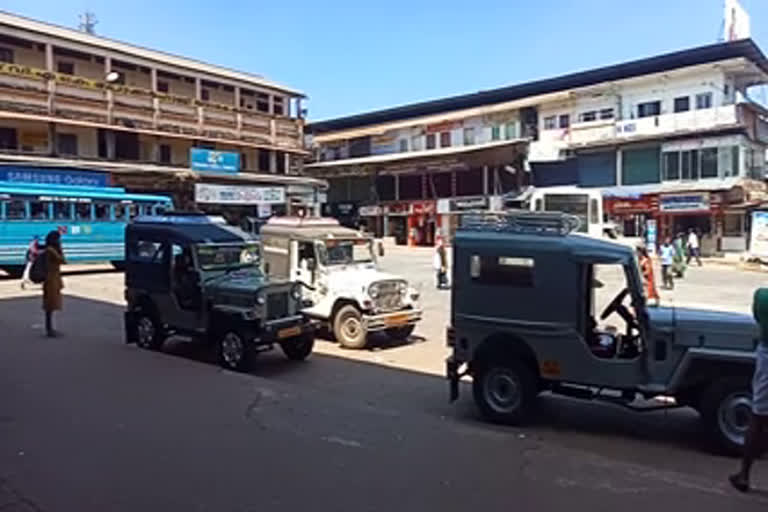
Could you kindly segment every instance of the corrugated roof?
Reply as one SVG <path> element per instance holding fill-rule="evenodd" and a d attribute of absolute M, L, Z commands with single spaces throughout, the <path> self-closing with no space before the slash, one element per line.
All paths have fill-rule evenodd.
<path fill-rule="evenodd" d="M 755 63 L 763 72 L 768 73 L 768 61 L 759 47 L 750 39 L 713 44 L 609 66 L 511 86 L 424 102 L 312 123 L 306 126 L 306 133 L 320 134 L 363 126 L 437 114 L 456 110 L 474 108 L 479 106 L 510 101 L 531 96 L 545 94 L 677 69 L 737 58 L 744 58 Z"/>

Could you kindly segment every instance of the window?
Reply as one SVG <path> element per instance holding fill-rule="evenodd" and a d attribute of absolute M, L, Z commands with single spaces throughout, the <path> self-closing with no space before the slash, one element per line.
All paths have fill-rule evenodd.
<path fill-rule="evenodd" d="M 73 62 L 59 61 L 57 64 L 57 72 L 62 74 L 73 75 L 75 74 L 75 67 Z"/>
<path fill-rule="evenodd" d="M 441 148 L 450 147 L 451 145 L 451 132 L 441 132 L 440 135 L 440 146 Z"/>
<path fill-rule="evenodd" d="M 544 129 L 547 130 L 552 130 L 556 128 L 556 116 L 548 116 L 544 118 Z"/>
<path fill-rule="evenodd" d="M 399 151 L 402 152 L 407 152 L 408 150 L 408 140 L 406 139 L 400 139 L 399 142 Z"/>
<path fill-rule="evenodd" d="M 256 107 L 258 111 L 268 113 L 269 111 L 269 95 L 262 93 L 257 93 Z"/>
<path fill-rule="evenodd" d="M 743 236 L 744 232 L 744 215 L 739 213 L 733 213 L 731 214 L 725 214 L 724 217 L 723 236 Z"/>
<path fill-rule="evenodd" d="M 270 159 L 269 150 L 265 149 L 258 149 L 258 170 L 264 172 L 268 172 L 270 169 Z"/>
<path fill-rule="evenodd" d="M 105 203 L 98 203 L 94 205 L 95 221 L 111 221 L 110 205 Z"/>
<path fill-rule="evenodd" d="M 667 152 L 663 153 L 664 176 L 664 180 L 680 180 L 680 153 L 676 151 L 672 152 Z"/>
<path fill-rule="evenodd" d="M 57 136 L 57 151 L 59 155 L 71 155 L 76 156 L 78 153 L 78 144 L 77 135 L 73 134 L 59 133 Z"/>
<path fill-rule="evenodd" d="M 718 148 L 718 166 L 721 177 L 733 177 L 739 175 L 739 146 L 727 146 L 725 147 Z"/>
<path fill-rule="evenodd" d="M 605 108 L 600 110 L 599 115 L 601 120 L 605 120 L 612 119 L 615 117 L 614 110 L 613 108 Z"/>
<path fill-rule="evenodd" d="M 505 124 L 505 139 L 509 140 L 517 138 L 518 134 L 517 133 L 517 122 L 509 122 Z"/>
<path fill-rule="evenodd" d="M 590 199 L 589 212 L 589 220 L 590 224 L 597 224 L 600 222 L 599 215 L 599 203 L 598 199 Z"/>
<path fill-rule="evenodd" d="M 740 176 L 740 161 L 739 163 L 740 147 L 738 146 L 732 146 L 731 149 L 731 155 L 732 167 L 731 165 L 732 172 L 732 176 Z"/>
<path fill-rule="evenodd" d="M 134 242 L 129 245 L 129 259 L 132 261 L 142 263 L 162 263 L 163 259 L 163 246 L 161 242 L 143 241 L 139 240 Z"/>
<path fill-rule="evenodd" d="M 426 149 L 435 149 L 436 147 L 436 135 L 433 133 L 431 133 L 426 135 Z"/>
<path fill-rule="evenodd" d="M 29 200 L 30 217 L 28 217 L 32 220 L 48 220 L 48 204 L 37 200 Z"/>
<path fill-rule="evenodd" d="M 569 127 L 570 123 L 570 118 L 569 114 L 561 114 L 558 119 L 559 121 L 559 128 L 564 129 Z"/>
<path fill-rule="evenodd" d="M 674 99 L 674 112 L 682 112 L 690 110 L 690 98 L 687 96 L 683 97 L 679 97 Z"/>
<path fill-rule="evenodd" d="M 511 286 L 525 288 L 533 287 L 534 260 L 530 258 L 507 256 L 485 256 L 473 255 L 470 261 L 470 275 L 472 279 L 483 284 L 488 285 Z"/>
<path fill-rule="evenodd" d="M 91 203 L 77 203 L 75 206 L 75 219 L 85 221 L 92 219 L 91 212 Z"/>
<path fill-rule="evenodd" d="M 12 220 L 15 219 L 26 219 L 25 201 L 20 199 L 12 199 L 6 203 L 6 219 Z"/>
<path fill-rule="evenodd" d="M 642 103 L 637 105 L 637 114 L 638 118 L 654 116 L 660 115 L 661 111 L 661 101 L 653 101 Z"/>
<path fill-rule="evenodd" d="M 701 150 L 701 178 L 718 178 L 718 148 L 705 148 Z"/>
<path fill-rule="evenodd" d="M 166 144 L 160 144 L 159 147 L 159 159 L 161 163 L 171 164 L 172 160 L 172 150 L 170 145 Z"/>
<path fill-rule="evenodd" d="M 273 114 L 276 115 L 283 115 L 284 113 L 283 103 L 283 99 L 284 98 L 275 96 L 274 98 L 273 96 Z"/>
<path fill-rule="evenodd" d="M 698 180 L 699 169 L 698 150 L 692 150 L 690 151 L 681 151 L 681 178 L 684 180 Z"/>
<path fill-rule="evenodd" d="M 711 92 L 701 93 L 696 95 L 696 109 L 707 109 L 712 108 L 712 102 L 713 96 Z"/>
<path fill-rule="evenodd" d="M 118 221 L 123 222 L 127 221 L 130 215 L 130 204 L 114 204 L 114 212 L 115 220 Z"/>
<path fill-rule="evenodd" d="M 463 145 L 471 145 L 475 144 L 475 131 L 473 127 L 466 127 L 463 131 Z"/>
<path fill-rule="evenodd" d="M 411 139 L 411 150 L 414 151 L 418 151 L 422 149 L 421 137 L 422 136 L 418 135 L 416 136 L 412 136 Z"/>
<path fill-rule="evenodd" d="M 12 49 L 8 48 L 0 48 L 0 62 L 9 63 L 13 63 L 14 61 L 14 53 Z"/>
<path fill-rule="evenodd" d="M 157 87 L 157 91 L 163 93 L 169 93 L 169 82 L 165 81 L 158 80 L 156 85 Z"/>
<path fill-rule="evenodd" d="M 62 201 L 56 201 L 53 205 L 53 219 L 58 220 L 69 220 L 71 217 L 71 203 Z"/>
<path fill-rule="evenodd" d="M 491 139 L 492 141 L 496 141 L 500 140 L 501 136 L 501 127 L 497 125 L 491 127 Z"/>
<path fill-rule="evenodd" d="M 202 90 L 201 88 L 201 100 L 204 101 L 209 101 L 210 99 L 210 91 L 207 89 L 203 88 Z"/>
<path fill-rule="evenodd" d="M 589 122 L 597 120 L 597 112 L 595 111 L 588 111 L 586 112 L 582 112 L 579 116 L 579 121 L 582 122 Z"/>

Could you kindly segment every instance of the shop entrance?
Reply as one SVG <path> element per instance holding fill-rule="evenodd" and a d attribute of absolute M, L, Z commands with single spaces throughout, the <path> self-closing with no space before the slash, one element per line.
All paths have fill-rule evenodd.
<path fill-rule="evenodd" d="M 388 219 L 388 227 L 389 231 L 388 236 L 394 237 L 396 245 L 407 245 L 408 241 L 407 216 L 390 216 Z"/>
<path fill-rule="evenodd" d="M 410 244 L 416 246 L 433 246 L 437 227 L 436 223 L 436 219 L 434 215 L 414 215 L 410 217 Z"/>
<path fill-rule="evenodd" d="M 670 232 L 669 235 L 673 236 L 682 233 L 687 233 L 692 229 L 696 231 L 701 235 L 711 234 L 712 230 L 711 216 L 707 214 L 708 215 L 680 215 L 672 217 L 671 222 L 667 224 L 670 228 Z"/>

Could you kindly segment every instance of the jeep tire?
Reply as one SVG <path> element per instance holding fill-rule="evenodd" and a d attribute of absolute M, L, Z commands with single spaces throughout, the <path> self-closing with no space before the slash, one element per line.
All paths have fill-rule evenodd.
<path fill-rule="evenodd" d="M 350 349 L 361 349 L 365 347 L 367 343 L 367 333 L 363 326 L 361 313 L 354 305 L 345 305 L 338 310 L 333 320 L 333 332 L 336 339 L 343 348 Z"/>
<path fill-rule="evenodd" d="M 387 329 L 386 332 L 389 337 L 394 340 L 399 341 L 406 341 L 411 335 L 415 328 L 415 324 L 405 326 Z"/>
<path fill-rule="evenodd" d="M 160 350 L 166 337 L 164 328 L 159 319 L 157 314 L 149 307 L 143 307 L 135 313 L 134 319 L 135 325 L 128 328 L 136 333 L 135 338 L 137 346 L 143 349 L 150 350 Z"/>
<path fill-rule="evenodd" d="M 748 376 L 733 376 L 719 379 L 706 389 L 701 398 L 700 405 L 701 414 L 706 428 L 718 451 L 728 455 L 737 456 L 742 453 L 746 431 L 748 427 L 751 415 L 751 382 Z"/>
<path fill-rule="evenodd" d="M 281 349 L 289 360 L 296 361 L 301 361 L 306 359 L 312 352 L 314 345 L 314 332 L 309 332 L 288 340 L 280 342 Z"/>
<path fill-rule="evenodd" d="M 249 369 L 252 355 L 252 348 L 243 333 L 236 329 L 226 328 L 219 331 L 218 340 L 219 362 L 222 367 L 234 371 L 245 371 Z"/>
<path fill-rule="evenodd" d="M 537 395 L 536 379 L 534 373 L 520 361 L 513 358 L 500 358 L 494 361 L 485 360 L 477 361 L 473 375 L 473 390 L 474 400 L 483 417 L 492 422 L 509 425 L 516 425 L 524 423 L 528 418 Z"/>

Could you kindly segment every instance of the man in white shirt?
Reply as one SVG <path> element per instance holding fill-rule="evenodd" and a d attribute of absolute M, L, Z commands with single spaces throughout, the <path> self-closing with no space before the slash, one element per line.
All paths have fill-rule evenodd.
<path fill-rule="evenodd" d="M 687 242 L 688 250 L 687 264 L 690 264 L 692 258 L 696 259 L 698 266 L 703 266 L 700 257 L 700 250 L 699 239 L 698 235 L 694 229 L 690 229 Z"/>
<path fill-rule="evenodd" d="M 674 282 L 671 270 L 674 260 L 674 248 L 671 243 L 671 239 L 667 237 L 660 249 L 660 256 L 662 268 L 662 272 L 663 284 L 666 289 L 674 289 Z"/>

